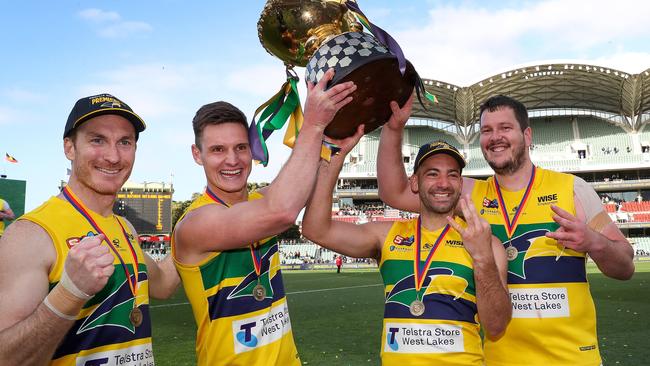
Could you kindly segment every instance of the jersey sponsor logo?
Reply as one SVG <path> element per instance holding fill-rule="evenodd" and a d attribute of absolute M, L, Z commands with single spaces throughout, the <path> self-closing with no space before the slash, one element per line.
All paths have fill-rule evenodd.
<path fill-rule="evenodd" d="M 78 237 L 71 237 L 66 239 L 66 244 L 68 247 L 70 249 L 77 244 L 79 244 L 84 238 L 88 237 L 92 237 L 98 235 L 98 234 L 91 231 L 90 231 L 84 235 L 82 235 Z M 114 238 L 111 242 L 118 250 L 123 251 L 127 249 L 121 247 L 119 238 Z M 132 240 L 133 236 L 129 234 L 129 238 Z"/>
<path fill-rule="evenodd" d="M 86 237 L 92 237 L 97 235 L 99 235 L 91 231 L 90 231 L 84 235 L 82 235 L 78 237 L 71 237 L 66 239 L 66 245 L 67 245 L 69 249 L 76 245 L 77 244 Z"/>
<path fill-rule="evenodd" d="M 413 248 L 408 246 L 401 246 L 391 245 L 390 244 L 389 249 L 392 253 L 394 251 L 401 252 L 412 252 L 413 250 Z"/>
<path fill-rule="evenodd" d="M 484 197 L 482 205 L 484 208 L 497 209 L 498 209 L 499 205 L 498 206 L 498 201 L 495 197 L 495 199 L 489 199 L 486 197 Z"/>
<path fill-rule="evenodd" d="M 547 205 L 554 204 L 558 202 L 558 196 L 557 192 L 552 194 L 545 195 L 539 196 L 537 197 L 537 201 L 538 205 Z"/>
<path fill-rule="evenodd" d="M 401 245 L 408 246 L 412 245 L 414 241 L 414 237 L 413 235 L 409 237 L 406 238 L 399 235 L 396 235 L 394 239 L 393 238 L 393 243 L 397 245 Z"/>
<path fill-rule="evenodd" d="M 263 314 L 232 322 L 232 328 L 235 352 L 237 354 L 250 351 L 278 340 L 291 330 L 291 325 L 287 305 L 285 301 L 284 303 L 268 309 L 268 311 Z"/>
<path fill-rule="evenodd" d="M 105 299 L 95 307 L 91 313 L 85 318 L 76 333 L 78 335 L 93 329 L 103 327 L 116 327 L 124 329 L 135 335 L 136 328 L 129 320 L 129 315 L 134 306 L 135 300 L 125 278 L 122 283 L 115 287 L 113 291 L 107 295 Z M 138 278 L 140 282 L 148 278 L 146 271 L 139 271 Z M 122 270 L 121 266 L 118 266 L 115 271 Z"/>
<path fill-rule="evenodd" d="M 561 287 L 559 288 L 511 288 L 509 289 L 513 311 L 512 318 L 557 318 L 570 316 L 570 311 L 567 288 Z"/>
<path fill-rule="evenodd" d="M 464 246 L 463 241 L 461 240 L 446 240 L 445 243 L 448 246 L 460 248 L 463 248 Z"/>
<path fill-rule="evenodd" d="M 388 323 L 385 325 L 386 333 L 386 342 L 384 346 L 384 352 L 421 353 L 441 353 L 464 352 L 464 338 L 461 326 L 448 324 L 397 323 Z"/>
<path fill-rule="evenodd" d="M 253 348 L 257 346 L 258 342 L 258 338 L 252 334 L 252 328 L 256 327 L 257 322 L 251 322 L 240 325 L 240 331 L 236 335 L 236 340 L 240 343 L 248 347 Z"/>
<path fill-rule="evenodd" d="M 151 343 L 145 343 L 147 344 L 137 345 L 131 347 L 87 354 L 77 357 L 75 361 L 75 365 L 80 366 L 153 366 L 155 363 Z"/>

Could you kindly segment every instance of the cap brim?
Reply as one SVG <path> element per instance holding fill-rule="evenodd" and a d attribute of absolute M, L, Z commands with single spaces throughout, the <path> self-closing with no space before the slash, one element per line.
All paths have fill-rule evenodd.
<path fill-rule="evenodd" d="M 75 129 L 85 122 L 92 118 L 103 115 L 112 114 L 121 116 L 127 119 L 135 127 L 136 133 L 140 133 L 146 129 L 146 125 L 144 121 L 136 114 L 130 111 L 124 109 L 118 108 L 103 108 L 103 109 L 91 112 L 84 115 L 77 119 L 74 124 L 70 130 L 71 131 Z"/>
<path fill-rule="evenodd" d="M 454 158 L 458 162 L 461 169 L 463 169 L 466 165 L 464 158 L 456 151 L 452 149 L 442 147 L 444 148 L 440 148 L 433 150 L 429 151 L 422 156 L 419 160 L 417 166 L 414 170 L 415 172 L 419 168 L 423 161 L 432 156 L 438 154 L 445 154 L 450 156 Z"/>

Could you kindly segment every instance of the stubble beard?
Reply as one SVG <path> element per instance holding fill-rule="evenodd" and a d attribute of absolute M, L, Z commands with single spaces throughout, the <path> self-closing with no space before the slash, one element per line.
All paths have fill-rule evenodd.
<path fill-rule="evenodd" d="M 523 165 L 525 161 L 525 144 L 521 144 L 519 148 L 513 151 L 514 157 L 506 161 L 500 164 L 500 165 L 493 161 L 491 161 L 486 158 L 489 166 L 494 170 L 496 174 L 501 175 L 511 175 L 518 171 Z"/>

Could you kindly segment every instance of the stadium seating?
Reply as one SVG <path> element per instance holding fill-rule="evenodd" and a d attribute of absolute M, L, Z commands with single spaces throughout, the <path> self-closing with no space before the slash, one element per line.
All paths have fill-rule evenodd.
<path fill-rule="evenodd" d="M 580 141 L 588 145 L 592 156 L 603 155 L 610 157 L 618 155 L 631 155 L 626 150 L 627 147 L 631 147 L 632 143 L 628 134 L 621 128 L 597 118 L 580 118 L 577 123 L 580 135 Z M 618 153 L 613 152 L 615 147 L 618 149 Z"/>
<path fill-rule="evenodd" d="M 533 119 L 529 122 L 533 132 L 533 142 L 534 146 L 533 151 L 543 153 L 552 153 L 563 152 L 569 148 L 574 139 L 574 135 L 572 126 L 571 119 L 566 117 L 554 117 L 556 118 L 537 119 Z"/>

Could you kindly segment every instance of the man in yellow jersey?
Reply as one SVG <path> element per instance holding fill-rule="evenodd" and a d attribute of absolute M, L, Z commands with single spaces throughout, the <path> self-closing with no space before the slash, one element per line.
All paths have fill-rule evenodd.
<path fill-rule="evenodd" d="M 180 281 L 171 259 L 158 263 L 142 252 L 132 225 L 125 218 L 114 215 L 112 209 L 116 195 L 130 174 L 134 163 L 137 138 L 146 125 L 124 102 L 107 93 L 79 99 L 71 111 L 64 129 L 63 145 L 66 158 L 71 161 L 71 175 L 62 192 L 20 218 L 10 226 L 0 241 L 0 358 L 5 365 L 154 365 L 151 343 L 151 323 L 149 313 L 149 295 L 162 299 L 174 292 Z"/>
<path fill-rule="evenodd" d="M 3 234 L 5 229 L 5 224 L 6 226 L 5 220 L 11 220 L 15 219 L 15 216 L 8 202 L 1 198 L 0 199 L 0 236 L 1 238 Z"/>
<path fill-rule="evenodd" d="M 508 282 L 513 311 L 513 319 L 503 337 L 495 342 L 488 339 L 485 345 L 486 364 L 500 366 L 529 365 L 573 365 L 596 366 L 601 364 L 596 328 L 595 306 L 589 290 L 586 273 L 586 256 L 590 257 L 606 276 L 623 280 L 628 279 L 634 274 L 633 250 L 622 233 L 607 215 L 594 189 L 583 180 L 570 174 L 559 173 L 534 166 L 529 156 L 532 134 L 525 105 L 514 99 L 506 96 L 495 96 L 487 100 L 480 108 L 480 144 L 483 155 L 496 174 L 486 181 L 464 178 L 463 191 L 470 196 L 481 216 L 491 224 L 493 233 L 503 242 L 508 258 Z M 400 109 L 393 103 L 394 117 L 382 132 L 378 162 L 378 171 L 380 196 L 388 205 L 407 210 L 416 210 L 416 197 L 405 188 L 407 184 L 401 158 L 401 144 L 402 130 L 410 114 L 410 105 Z"/>
<path fill-rule="evenodd" d="M 251 170 L 252 160 L 246 117 L 240 110 L 226 102 L 217 102 L 205 105 L 198 110 L 193 120 L 195 143 L 192 147 L 193 160 L 203 167 L 207 182 L 206 192 L 193 203 L 175 226 L 172 241 L 172 253 L 193 311 L 198 328 L 196 346 L 198 364 L 203 366 L 228 365 L 262 366 L 271 365 L 301 365 L 293 338 L 285 294 L 281 276 L 277 242 L 274 236 L 290 227 L 305 204 L 314 186 L 324 130 L 339 109 L 351 101 L 351 94 L 357 87 L 351 82 L 340 84 L 325 90 L 326 83 L 333 77 L 333 70 L 329 70 L 317 85 L 309 85 L 303 125 L 290 157 L 270 186 L 249 194 L 247 190 L 247 180 Z"/>
<path fill-rule="evenodd" d="M 331 220 L 332 193 L 344 160 L 344 155 L 336 156 L 329 164 L 321 163 L 315 190 L 308 204 L 303 222 L 303 235 L 326 248 L 353 257 L 369 257 L 377 259 L 385 288 L 385 307 L 382 336 L 381 356 L 383 365 L 483 365 L 483 351 L 479 329 L 481 324 L 488 339 L 499 339 L 510 319 L 511 307 L 506 287 L 506 261 L 503 247 L 498 239 L 491 235 L 489 224 L 480 218 L 468 201 L 460 198 L 460 204 L 466 220 L 454 216 L 453 211 L 459 201 L 462 186 L 461 172 L 466 163 L 456 148 L 442 141 L 422 145 L 415 161 L 415 170 L 410 179 L 410 188 L 420 199 L 420 217 L 406 221 L 386 222 L 373 222 L 359 225 Z M 344 153 L 349 152 L 356 140 L 341 144 Z"/>

